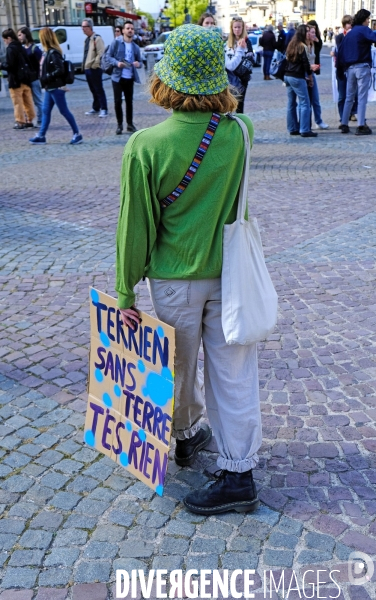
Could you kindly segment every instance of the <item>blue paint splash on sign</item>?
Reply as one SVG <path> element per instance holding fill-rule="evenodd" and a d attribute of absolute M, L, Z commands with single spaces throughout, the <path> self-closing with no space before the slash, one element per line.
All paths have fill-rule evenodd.
<path fill-rule="evenodd" d="M 146 384 L 142 390 L 143 394 L 150 397 L 153 402 L 158 406 L 165 406 L 168 402 L 173 396 L 173 386 L 172 382 L 167 380 L 159 374 L 151 372 L 147 375 Z"/>
<path fill-rule="evenodd" d="M 87 430 L 84 435 L 84 440 L 87 445 L 94 447 L 95 445 L 95 437 L 92 431 L 91 430 Z"/>

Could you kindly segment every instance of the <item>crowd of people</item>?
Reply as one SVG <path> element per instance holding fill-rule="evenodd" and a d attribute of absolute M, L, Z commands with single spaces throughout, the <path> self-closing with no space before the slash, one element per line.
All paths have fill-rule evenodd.
<path fill-rule="evenodd" d="M 7 47 L 6 60 L 0 67 L 8 72 L 9 91 L 14 106 L 15 130 L 33 128 L 35 124 L 40 127 L 39 133 L 29 140 L 32 145 L 45 144 L 52 111 L 55 104 L 72 129 L 71 144 L 80 144 L 83 140 L 74 117 L 68 108 L 66 100 L 65 63 L 62 49 L 52 29 L 45 27 L 40 30 L 40 40 L 43 52 L 33 39 L 29 28 L 23 27 L 16 33 L 10 28 L 1 33 Z M 268 25 L 257 42 L 262 49 L 264 81 L 272 81 L 271 66 L 274 59 L 283 69 L 282 75 L 287 91 L 287 129 L 290 134 L 316 138 L 317 133 L 311 130 L 313 120 L 317 129 L 327 129 L 328 125 L 323 121 L 317 79 L 320 72 L 320 53 L 323 43 L 319 27 L 315 20 L 296 27 L 289 22 L 286 32 L 281 21 L 274 32 L 273 25 Z M 137 129 L 133 122 L 133 99 L 134 83 L 140 83 L 139 69 L 143 68 L 139 37 L 135 34 L 133 21 L 126 21 L 121 25 L 116 25 L 114 40 L 106 50 L 102 36 L 95 33 L 93 22 L 89 17 L 82 22 L 82 29 L 86 37 L 83 49 L 82 69 L 93 98 L 92 107 L 84 114 L 101 118 L 108 117 L 108 105 L 103 83 L 103 58 L 106 53 L 107 64 L 111 64 L 111 80 L 113 89 L 115 114 L 117 121 L 116 134 L 121 135 L 124 129 L 122 104 L 125 99 L 126 131 L 133 134 Z M 336 74 L 338 89 L 338 108 L 341 133 L 349 133 L 348 121 L 358 119 L 357 135 L 369 135 L 373 131 L 366 125 L 365 115 L 371 63 L 371 45 L 376 42 L 376 33 L 368 29 L 370 12 L 362 9 L 353 17 L 345 15 L 342 22 L 343 31 L 334 37 L 335 47 L 332 53 L 336 62 Z M 231 22 L 229 34 L 224 44 L 224 63 L 229 82 L 238 100 L 236 112 L 243 113 L 245 98 L 255 61 L 255 54 L 247 32 L 246 24 L 241 17 L 234 17 Z M 198 25 L 221 34 L 213 14 L 206 11 L 198 20 Z M 330 29 L 323 32 L 324 40 L 334 32 Z M 46 92 L 43 100 L 42 87 Z"/>

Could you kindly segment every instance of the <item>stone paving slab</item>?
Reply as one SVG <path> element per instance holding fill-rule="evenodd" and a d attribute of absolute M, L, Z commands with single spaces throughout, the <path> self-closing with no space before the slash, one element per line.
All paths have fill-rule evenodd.
<path fill-rule="evenodd" d="M 59 115 L 54 113 L 46 147 L 27 147 L 27 133 L 12 131 L 12 113 L 9 98 L 0 105 L 1 130 L 0 163 L 1 190 L 0 255 L 0 600 L 114 600 L 115 569 L 255 569 L 255 598 L 263 598 L 263 572 L 301 577 L 311 569 L 311 585 L 320 569 L 326 598 L 338 592 L 328 574 L 335 568 L 344 600 L 366 600 L 375 598 L 375 579 L 363 586 L 350 585 L 346 561 L 353 550 L 364 551 L 376 562 L 376 384 L 375 217 L 374 188 L 376 164 L 373 139 L 341 135 L 331 97 L 329 58 L 324 57 L 319 83 L 324 118 L 331 126 L 314 140 L 291 138 L 285 132 L 285 92 L 279 82 L 264 82 L 256 70 L 247 96 L 246 109 L 254 120 L 256 134 L 252 157 L 250 208 L 259 220 L 269 268 L 280 298 L 278 326 L 270 338 L 259 346 L 259 372 L 264 438 L 258 467 L 254 472 L 262 504 L 254 514 L 231 513 L 208 518 L 187 513 L 180 502 L 189 490 L 208 481 L 215 470 L 216 444 L 200 454 L 192 468 L 181 469 L 170 459 L 164 497 L 160 499 L 116 464 L 82 444 L 85 405 L 89 333 L 88 289 L 91 284 L 113 295 L 115 235 L 122 149 L 129 136 L 116 136 L 113 110 L 107 120 L 83 116 L 91 100 L 84 84 L 75 82 L 68 100 L 86 140 L 76 149 L 67 145 L 71 135 Z M 164 119 L 167 113 L 148 103 L 145 88 L 136 88 L 135 123 L 147 127 Z M 138 305 L 144 310 L 153 311 L 145 284 L 138 285 Z M 376 107 L 369 104 L 367 118 L 371 127 L 376 125 Z M 111 90 L 107 81 L 106 88 L 112 106 Z M 288 598 L 300 597 L 295 590 Z M 272 592 L 274 600 L 283 596 Z"/>

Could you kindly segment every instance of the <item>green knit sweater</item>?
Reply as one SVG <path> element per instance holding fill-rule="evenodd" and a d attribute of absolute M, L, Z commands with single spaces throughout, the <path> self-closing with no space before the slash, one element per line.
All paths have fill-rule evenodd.
<path fill-rule="evenodd" d="M 222 265 L 222 245 L 223 225 L 234 222 L 236 218 L 237 198 L 244 160 L 244 146 L 241 127 L 234 121 L 222 116 L 211 144 L 196 174 L 180 198 L 167 208 L 161 210 L 159 200 L 168 196 L 182 180 L 194 157 L 211 117 L 211 113 L 174 111 L 171 117 L 156 126 L 139 131 L 131 137 L 125 148 L 123 159 L 121 179 L 121 198 L 117 234 L 116 287 L 119 308 L 129 308 L 135 301 L 134 287 L 143 276 L 160 279 L 203 279 L 220 277 Z M 248 127 L 252 145 L 253 137 L 253 124 L 247 116 L 240 115 Z"/>

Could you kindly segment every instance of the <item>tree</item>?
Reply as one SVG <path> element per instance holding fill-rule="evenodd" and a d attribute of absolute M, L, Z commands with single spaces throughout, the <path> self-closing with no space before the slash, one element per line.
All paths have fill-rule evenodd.
<path fill-rule="evenodd" d="M 148 27 L 151 29 L 153 29 L 154 28 L 155 20 L 150 13 L 141 10 L 137 10 L 137 14 L 146 18 L 148 23 Z"/>
<path fill-rule="evenodd" d="M 166 16 L 170 18 L 171 25 L 175 27 L 181 25 L 185 22 L 185 9 L 187 9 L 187 13 L 192 17 L 191 23 L 196 23 L 202 13 L 206 11 L 208 4 L 208 0 L 198 0 L 197 2 L 193 0 L 169 0 L 169 7 L 163 11 L 164 16 Z"/>

